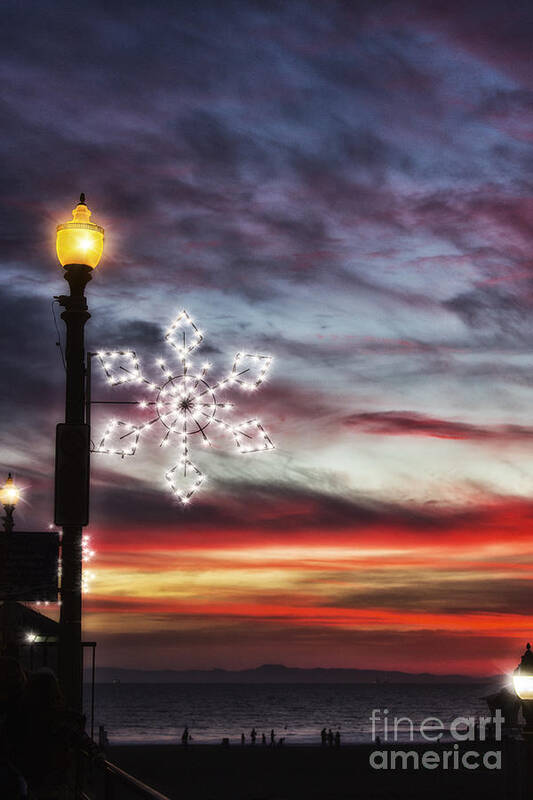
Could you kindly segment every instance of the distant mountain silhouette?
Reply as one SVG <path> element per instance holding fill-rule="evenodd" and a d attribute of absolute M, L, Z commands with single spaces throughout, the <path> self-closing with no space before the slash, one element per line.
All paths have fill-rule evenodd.
<path fill-rule="evenodd" d="M 490 678 L 467 676 L 458 674 L 436 675 L 429 673 L 411 673 L 396 671 L 390 671 L 332 668 L 308 668 L 288 667 L 281 664 L 265 664 L 258 667 L 244 670 L 229 670 L 218 668 L 207 670 L 143 670 L 108 667 L 100 667 L 96 669 L 96 681 L 100 683 L 110 683 L 114 681 L 122 683 L 234 683 L 256 684 L 263 683 L 358 683 L 373 684 L 396 683 L 482 683 L 494 680 L 494 676 Z M 90 673 L 86 669 L 85 679 L 90 680 Z"/>

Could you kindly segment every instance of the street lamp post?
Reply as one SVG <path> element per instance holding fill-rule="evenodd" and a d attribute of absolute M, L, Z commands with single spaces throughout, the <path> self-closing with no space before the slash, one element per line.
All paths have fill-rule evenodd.
<path fill-rule="evenodd" d="M 14 519 L 13 517 L 16 505 L 20 496 L 20 492 L 15 484 L 11 473 L 8 473 L 8 477 L 6 482 L 0 490 L 0 502 L 3 507 L 5 515 L 2 519 L 4 530 L 6 534 L 10 534 L 13 530 L 14 526 Z"/>
<path fill-rule="evenodd" d="M 521 702 L 522 714 L 526 723 L 523 732 L 523 755 L 518 771 L 522 778 L 519 797 L 524 798 L 529 798 L 533 781 L 533 656 L 530 643 L 526 644 L 526 649 L 519 664 L 513 674 L 513 683 L 516 694 Z"/>
<path fill-rule="evenodd" d="M 82 529 L 88 522 L 89 478 L 89 432 L 85 414 L 86 376 L 84 331 L 86 323 L 90 317 L 84 292 L 101 257 L 103 249 L 104 229 L 90 221 L 91 214 L 82 194 L 71 221 L 57 226 L 57 254 L 70 289 L 70 295 L 56 298 L 64 310 L 61 315 L 66 325 L 66 385 L 65 424 L 58 425 L 56 443 L 55 524 L 63 527 L 59 665 L 59 675 L 66 701 L 71 708 L 82 712 L 82 680 L 83 674 L 81 628 L 82 606 Z"/>
<path fill-rule="evenodd" d="M 513 674 L 513 681 L 515 692 L 522 702 L 522 711 L 526 724 L 525 730 L 529 733 L 533 733 L 533 656 L 530 643 L 527 643 L 526 650 L 522 656 L 520 663 Z"/>
<path fill-rule="evenodd" d="M 15 484 L 11 473 L 9 473 L 6 482 L 0 489 L 0 501 L 4 510 L 4 516 L 2 520 L 4 531 L 2 546 L 2 557 L 3 569 L 7 568 L 10 537 L 13 531 L 14 525 L 14 514 L 15 508 L 20 497 L 20 491 Z M 16 644 L 12 637 L 12 632 L 14 628 L 13 622 L 15 603 L 11 599 L 6 599 L 3 604 L 2 619 L 2 651 L 4 655 L 16 655 Z"/>

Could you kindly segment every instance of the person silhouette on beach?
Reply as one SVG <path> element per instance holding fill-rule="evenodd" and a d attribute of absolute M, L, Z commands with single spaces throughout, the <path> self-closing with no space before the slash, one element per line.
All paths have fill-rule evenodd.
<path fill-rule="evenodd" d="M 263 731 L 262 736 L 262 745 L 265 746 L 266 746 L 267 742 L 265 733 Z"/>
<path fill-rule="evenodd" d="M 245 746 L 245 736 L 244 732 L 242 733 L 241 734 L 241 745 Z"/>
<path fill-rule="evenodd" d="M 182 734 L 181 740 L 182 746 L 187 747 L 189 743 L 190 737 L 188 727 L 186 726 Z"/>
<path fill-rule="evenodd" d="M 257 735 L 255 728 L 253 728 L 250 735 L 251 743 L 253 745 L 255 745 L 256 741 Z"/>
<path fill-rule="evenodd" d="M 341 737 L 340 732 L 338 729 L 335 734 L 335 746 L 337 749 L 340 748 L 341 742 Z"/>
<path fill-rule="evenodd" d="M 104 751 L 108 748 L 110 743 L 107 732 L 104 726 L 100 724 L 98 732 L 98 746 L 100 750 Z"/>
<path fill-rule="evenodd" d="M 321 744 L 324 748 L 327 744 L 327 731 L 325 727 L 321 730 Z"/>
<path fill-rule="evenodd" d="M 275 733 L 273 729 L 272 728 L 270 735 L 270 745 L 273 746 L 274 746 L 275 742 Z"/>
<path fill-rule="evenodd" d="M 334 742 L 334 737 L 333 732 L 331 728 L 330 729 L 329 727 L 327 736 L 328 744 L 331 748 L 332 747 Z"/>

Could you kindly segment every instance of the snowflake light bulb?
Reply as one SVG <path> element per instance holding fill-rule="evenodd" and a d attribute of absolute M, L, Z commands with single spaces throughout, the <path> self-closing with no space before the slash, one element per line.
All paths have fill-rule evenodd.
<path fill-rule="evenodd" d="M 84 534 L 82 537 L 82 560 L 83 568 L 82 572 L 81 589 L 83 594 L 89 593 L 91 583 L 94 578 L 94 573 L 86 571 L 86 565 L 93 559 L 96 554 L 91 545 L 91 539 L 89 535 Z M 62 573 L 62 565 L 61 558 L 58 559 L 58 577 L 61 577 Z M 49 523 L 48 529 L 52 531 L 61 532 L 56 530 L 54 523 Z M 57 600 L 57 605 L 61 605 L 61 600 Z M 41 601 L 37 601 L 36 605 L 41 605 Z M 44 604 L 49 605 L 49 601 L 45 601 Z"/>
<path fill-rule="evenodd" d="M 272 440 L 257 419 L 253 419 L 236 423 L 223 419 L 220 412 L 234 407 L 232 403 L 218 401 L 217 392 L 230 386 L 247 391 L 257 389 L 264 381 L 272 363 L 272 356 L 241 352 L 236 355 L 230 373 L 216 383 L 208 382 L 206 374 L 211 367 L 210 362 L 204 362 L 201 369 L 193 366 L 191 355 L 202 343 L 204 336 L 188 313 L 183 309 L 167 328 L 164 339 L 177 358 L 178 367 L 171 368 L 162 357 L 155 361 L 163 376 L 159 384 L 144 377 L 135 351 L 99 351 L 97 355 L 108 382 L 114 386 L 127 383 L 142 384 L 154 393 L 156 399 L 136 401 L 138 408 L 150 410 L 151 418 L 139 426 L 119 421 L 107 425 L 99 446 L 92 452 L 117 454 L 121 456 L 135 455 L 142 433 L 159 422 L 165 430 L 159 446 L 164 447 L 175 444 L 178 460 L 165 471 L 166 484 L 182 505 L 186 505 L 205 482 L 205 476 L 190 458 L 191 437 L 198 436 L 204 446 L 211 446 L 207 429 L 218 429 L 231 436 L 240 453 L 264 452 L 275 449 Z M 113 355 L 116 359 L 110 365 L 109 360 Z"/>

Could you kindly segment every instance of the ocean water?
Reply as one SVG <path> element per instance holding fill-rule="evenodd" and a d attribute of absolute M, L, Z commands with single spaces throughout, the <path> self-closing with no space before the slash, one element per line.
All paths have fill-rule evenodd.
<path fill-rule="evenodd" d="M 271 728 L 279 736 L 285 736 L 285 744 L 320 744 L 320 730 L 325 727 L 340 731 L 342 743 L 371 742 L 371 714 L 373 709 L 380 709 L 380 719 L 388 718 L 390 731 L 394 717 L 408 717 L 414 724 L 414 740 L 420 740 L 419 725 L 426 717 L 438 717 L 447 729 L 457 716 L 487 716 L 489 711 L 483 697 L 494 690 L 494 686 L 479 684 L 416 685 L 412 684 L 259 684 L 97 684 L 95 699 L 95 735 L 99 725 L 104 725 L 112 743 L 174 743 L 179 741 L 184 727 L 188 726 L 194 743 L 220 743 L 223 737 L 229 737 L 231 742 L 240 742 L 241 732 L 245 733 L 247 742 L 252 728 L 257 730 L 259 744 L 263 730 L 269 740 Z M 397 740 L 407 740 L 410 735 L 408 722 L 398 726 Z M 379 723 L 375 731 L 385 740 L 383 725 Z"/>

